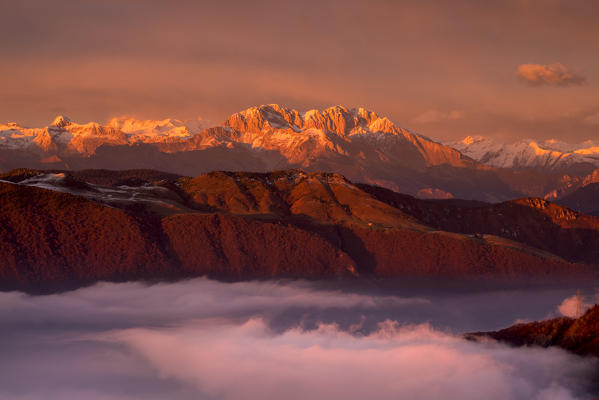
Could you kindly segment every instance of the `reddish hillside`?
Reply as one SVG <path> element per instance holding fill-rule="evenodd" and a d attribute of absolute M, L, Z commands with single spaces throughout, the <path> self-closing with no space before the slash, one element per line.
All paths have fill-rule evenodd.
<path fill-rule="evenodd" d="M 537 322 L 518 324 L 502 330 L 491 332 L 480 332 L 467 335 L 468 338 L 475 339 L 485 336 L 517 346 L 529 346 L 533 345 L 542 347 L 557 346 L 581 355 L 592 355 L 599 358 L 599 306 L 595 305 L 579 318 L 575 319 L 565 317 Z"/>
<path fill-rule="evenodd" d="M 0 280 L 4 288 L 87 284 L 98 280 L 163 279 L 203 275 L 226 279 L 246 279 L 275 277 L 326 278 L 345 276 L 377 277 L 424 276 L 484 277 L 516 278 L 521 277 L 561 279 L 565 277 L 595 274 L 596 268 L 569 262 L 555 255 L 564 249 L 559 240 L 573 240 L 581 230 L 594 240 L 596 219 L 573 213 L 555 205 L 529 200 L 490 205 L 452 200 L 443 202 L 424 201 L 369 186 L 358 187 L 337 174 L 308 174 L 294 170 L 265 174 L 216 172 L 193 178 L 179 178 L 149 171 L 85 171 L 74 174 L 40 174 L 36 171 L 20 170 L 4 176 L 20 184 L 0 183 L 0 251 L 5 256 L 0 264 Z M 590 257 L 595 249 L 573 241 L 582 256 Z M 519 236 L 509 236 L 501 229 L 507 225 Z M 78 180 L 75 176 L 110 185 L 104 186 Z M 535 242 L 534 229 L 540 238 Z"/>
<path fill-rule="evenodd" d="M 30 187 L 0 182 L 0 253 L 2 257 L 0 272 L 0 285 L 4 287 L 27 286 L 76 283 L 81 284 L 102 280 L 150 279 L 171 275 L 170 267 L 160 248 L 160 242 L 146 233 L 141 225 L 123 211 L 68 194 Z"/>
<path fill-rule="evenodd" d="M 383 188 L 360 184 L 356 185 L 377 199 L 399 209 L 419 222 L 437 229 L 452 232 L 470 234 L 490 234 L 522 243 L 535 248 L 550 252 L 571 261 L 597 263 L 599 259 L 599 218 L 583 214 L 538 198 L 526 198 L 495 204 L 475 203 L 471 204 L 442 201 L 430 201 L 417 199 L 411 196 L 399 194 Z"/>
<path fill-rule="evenodd" d="M 405 275 L 416 276 L 431 276 L 440 275 L 458 277 L 484 276 L 488 277 L 507 278 L 530 277 L 556 279 L 576 276 L 586 273 L 590 270 L 578 264 L 572 264 L 546 253 L 539 252 L 514 242 L 501 240 L 492 236 L 471 237 L 439 231 L 435 232 L 416 232 L 408 230 L 391 230 L 353 229 L 351 232 L 357 245 L 350 254 L 355 253 L 362 248 L 362 258 L 354 254 L 354 258 L 370 264 L 375 275 L 379 276 L 394 277 Z"/>
<path fill-rule="evenodd" d="M 185 273 L 195 276 L 206 275 L 213 277 L 239 280 L 274 277 L 300 277 L 316 279 L 355 275 L 356 264 L 348 255 L 318 235 L 286 224 L 257 221 L 248 218 L 218 214 L 201 215 L 197 214 L 181 214 L 168 217 L 163 220 L 163 228 L 168 237 Z"/>
<path fill-rule="evenodd" d="M 314 222 L 329 224 L 342 223 L 352 223 L 362 225 L 375 225 L 391 227 L 408 226 L 421 229 L 430 229 L 410 222 L 411 218 L 399 210 L 375 199 L 368 194 L 360 190 L 342 176 L 337 174 L 313 173 L 308 174 L 297 170 L 288 170 L 268 174 L 219 172 L 210 173 L 185 181 L 182 187 L 196 206 L 233 214 L 267 216 L 278 219 L 291 217 L 308 219 Z"/>

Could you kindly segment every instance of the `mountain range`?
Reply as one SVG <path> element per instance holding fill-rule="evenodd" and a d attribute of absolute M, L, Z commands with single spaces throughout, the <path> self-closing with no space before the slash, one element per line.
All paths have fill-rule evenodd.
<path fill-rule="evenodd" d="M 478 161 L 494 167 L 517 169 L 538 169 L 562 172 L 569 172 L 577 170 L 587 174 L 599 168 L 599 140 L 595 141 L 590 140 L 577 144 L 570 144 L 554 140 L 548 140 L 541 142 L 528 139 L 507 143 L 479 136 L 475 137 L 469 136 L 459 141 L 447 143 L 447 145 Z"/>
<path fill-rule="evenodd" d="M 599 217 L 599 183 L 590 183 L 563 197 L 556 201 L 557 203 L 582 212 Z"/>
<path fill-rule="evenodd" d="M 284 170 L 270 173 L 214 172 L 191 177 L 147 170 L 111 171 L 106 170 L 48 171 L 20 169 L 0 175 L 0 281 L 3 289 L 50 291 L 82 286 L 101 280 L 165 280 L 204 275 L 229 280 L 286 277 L 306 279 L 432 277 L 562 280 L 584 277 L 596 279 L 599 256 L 599 218 L 582 214 L 537 198 L 528 198 L 495 204 L 469 200 L 424 200 L 369 184 L 355 184 L 339 174 Z"/>
<path fill-rule="evenodd" d="M 580 155 L 575 162 L 563 162 L 564 167 L 556 168 L 554 158 L 568 160 L 573 157 L 555 157 L 543 163 L 538 162 L 539 168 L 519 168 L 524 164 L 513 161 L 504 165 L 460 142 L 447 146 L 406 129 L 371 111 L 361 108 L 350 109 L 339 106 L 302 112 L 273 104 L 250 108 L 232 115 L 218 126 L 209 127 L 202 121 L 181 121 L 173 119 L 140 121 L 133 118 L 114 118 L 104 125 L 96 123 L 78 124 L 60 115 L 48 126 L 41 128 L 25 128 L 15 123 L 0 125 L 0 170 L 7 171 L 14 168 L 61 169 L 149 169 L 158 167 L 165 172 L 191 176 L 217 170 L 265 172 L 289 168 L 312 172 L 326 171 L 342 174 L 352 181 L 376 185 L 423 198 L 458 198 L 497 202 L 525 196 L 543 197 L 552 200 L 566 195 L 587 184 L 599 181 L 599 170 L 595 171 L 594 153 L 584 157 L 580 148 L 572 153 Z"/>

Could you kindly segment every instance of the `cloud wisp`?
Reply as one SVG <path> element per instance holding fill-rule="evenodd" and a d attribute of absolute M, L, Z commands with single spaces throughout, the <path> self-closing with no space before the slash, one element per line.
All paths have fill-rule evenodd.
<path fill-rule="evenodd" d="M 430 123 L 446 121 L 452 121 L 459 120 L 463 118 L 463 112 L 457 110 L 449 111 L 445 112 L 437 110 L 428 110 L 421 114 L 420 114 L 413 119 L 413 123 L 424 123 L 422 124 Z"/>
<path fill-rule="evenodd" d="M 592 126 L 599 125 L 599 112 L 596 112 L 596 113 L 586 116 L 583 120 L 584 123 L 588 125 L 594 125 Z"/>
<path fill-rule="evenodd" d="M 566 87 L 564 86 L 580 85 L 586 82 L 586 78 L 577 72 L 570 71 L 565 66 L 560 63 L 553 63 L 551 64 L 522 64 L 518 66 L 516 74 L 522 80 L 532 86 L 538 86 L 545 85 Z"/>

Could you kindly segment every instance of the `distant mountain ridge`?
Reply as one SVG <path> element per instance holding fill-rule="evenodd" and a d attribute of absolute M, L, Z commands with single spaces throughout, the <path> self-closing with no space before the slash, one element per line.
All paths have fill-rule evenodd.
<path fill-rule="evenodd" d="M 372 147 L 378 152 L 379 157 L 397 157 L 400 146 L 410 143 L 413 147 L 410 153 L 404 150 L 399 154 L 410 158 L 401 161 L 413 167 L 443 165 L 462 166 L 471 165 L 470 161 L 455 150 L 398 126 L 385 117 L 379 117 L 376 113 L 362 108 L 350 109 L 340 106 L 331 107 L 322 111 L 312 110 L 302 113 L 273 104 L 265 106 L 253 107 L 233 115 L 225 121 L 224 125 L 246 135 L 237 138 L 240 142 L 250 144 L 254 147 L 263 149 L 282 148 L 289 151 L 283 153 L 290 161 L 306 163 L 318 157 L 321 152 L 329 151 L 344 155 L 356 152 L 357 157 L 366 157 L 357 147 Z M 290 151 L 313 150 L 300 159 Z"/>
<path fill-rule="evenodd" d="M 554 169 L 520 172 L 488 166 L 455 149 L 408 130 L 369 110 L 336 106 L 321 110 L 299 111 L 272 104 L 249 108 L 232 115 L 219 126 L 208 127 L 203 120 L 183 121 L 172 119 L 142 121 L 128 117 L 115 118 L 103 125 L 97 123 L 77 124 L 60 115 L 48 126 L 41 128 L 25 128 L 13 123 L 0 126 L 0 172 L 22 167 L 44 169 L 159 169 L 173 173 L 193 176 L 215 170 L 239 170 L 263 172 L 292 168 L 313 172 L 325 171 L 342 174 L 353 181 L 376 185 L 424 198 L 462 198 L 496 202 L 524 196 L 538 196 L 553 199 L 568 193 L 583 185 L 585 174 L 556 173 Z"/>
<path fill-rule="evenodd" d="M 480 136 L 468 136 L 462 140 L 448 143 L 447 145 L 478 161 L 495 167 L 519 169 L 530 168 L 537 168 L 549 170 L 566 171 L 570 168 L 580 167 L 580 169 L 587 168 L 594 169 L 599 168 L 599 141 L 593 141 L 589 140 L 578 144 L 570 144 L 554 140 L 539 142 L 529 139 L 520 140 L 515 142 L 504 142 Z"/>
<path fill-rule="evenodd" d="M 195 134 L 200 132 L 202 127 L 201 121 L 182 121 L 174 119 L 156 120 L 138 120 L 134 118 L 126 117 L 113 118 L 105 126 L 95 122 L 84 124 L 73 123 L 68 117 L 59 115 L 48 126 L 40 128 L 28 128 L 20 126 L 16 123 L 0 124 L 0 149 L 26 150 L 42 153 L 51 153 L 59 156 L 66 155 L 77 155 L 85 157 L 94 154 L 97 148 L 103 145 L 122 145 L 140 143 L 162 143 L 188 139 Z"/>
<path fill-rule="evenodd" d="M 582 187 L 571 193 L 559 199 L 557 203 L 582 212 L 599 217 L 599 182 L 591 183 Z"/>
<path fill-rule="evenodd" d="M 184 121 L 172 119 L 158 120 L 140 120 L 125 117 L 113 118 L 105 126 L 94 122 L 78 124 L 63 116 L 57 116 L 51 124 L 43 128 L 24 128 L 15 123 L 0 125 L 0 148 L 7 148 L 24 150 L 31 149 L 49 153 L 90 156 L 102 145 L 121 145 L 141 143 L 162 144 L 160 150 L 167 151 L 195 150 L 213 146 L 243 144 L 258 150 L 281 150 L 288 162 L 305 163 L 326 151 L 342 154 L 352 150 L 345 147 L 354 141 L 369 140 L 382 152 L 403 142 L 409 142 L 415 146 L 414 158 L 404 162 L 428 165 L 449 164 L 455 166 L 464 166 L 469 163 L 459 152 L 397 126 L 388 119 L 363 108 L 350 109 L 340 106 L 331 107 L 321 111 L 311 110 L 303 113 L 273 104 L 250 108 L 234 114 L 223 122 L 223 126 L 204 130 L 201 121 Z"/>
<path fill-rule="evenodd" d="M 481 195 L 486 200 L 507 198 L 506 193 L 513 194 L 497 178 L 486 187 L 479 182 L 460 182 L 460 189 L 440 182 L 453 178 L 439 175 L 458 174 L 449 169 L 435 170 L 443 165 L 462 170 L 483 171 L 488 169 L 451 148 L 404 129 L 372 111 L 361 108 L 350 109 L 340 106 L 302 112 L 272 104 L 248 108 L 229 117 L 219 126 L 206 128 L 196 120 L 192 123 L 170 119 L 158 121 L 141 121 L 130 118 L 114 118 L 106 126 L 95 123 L 77 124 L 60 115 L 48 127 L 28 129 L 13 123 L 0 126 L 0 168 L 6 170 L 19 167 L 79 169 L 84 168 L 159 168 L 175 173 L 194 175 L 212 170 L 250 170 L 263 172 L 285 168 L 299 168 L 311 171 L 327 171 L 341 173 L 355 180 L 384 186 L 428 197 L 464 197 L 471 190 L 462 186 L 486 189 Z"/>

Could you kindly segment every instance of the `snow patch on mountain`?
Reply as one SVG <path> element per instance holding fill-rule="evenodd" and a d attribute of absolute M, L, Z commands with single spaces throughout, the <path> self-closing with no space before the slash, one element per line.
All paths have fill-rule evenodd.
<path fill-rule="evenodd" d="M 277 152 L 288 162 L 300 166 L 309 165 L 313 160 L 331 155 L 348 157 L 359 154 L 361 159 L 372 157 L 379 160 L 401 160 L 417 168 L 448 163 L 455 166 L 463 166 L 466 161 L 459 152 L 401 127 L 371 111 L 361 108 L 330 107 L 326 109 L 301 112 L 274 104 L 250 108 L 232 115 L 221 126 L 207 129 L 203 120 L 185 121 L 169 118 L 162 120 L 141 120 L 130 117 L 115 117 L 104 125 L 93 122 L 79 124 L 62 115 L 58 116 L 45 128 L 25 128 L 15 123 L 0 125 L 0 148 L 30 150 L 43 153 L 45 157 L 59 155 L 90 157 L 101 145 L 133 145 L 138 143 L 155 145 L 163 152 L 188 151 L 220 146 L 230 148 L 241 146 L 260 152 Z"/>
<path fill-rule="evenodd" d="M 393 160 L 417 168 L 447 164 L 454 166 L 465 166 L 471 162 L 457 151 L 399 126 L 388 119 L 363 108 L 346 108 L 342 106 L 336 106 L 321 110 L 310 110 L 303 113 L 274 104 L 250 108 L 232 115 L 224 124 L 230 131 L 220 137 L 221 143 L 230 141 L 247 144 L 254 148 L 278 151 L 291 162 L 306 166 L 313 160 L 332 153 L 343 156 L 365 158 L 373 157 L 378 160 Z"/>
<path fill-rule="evenodd" d="M 53 121 L 51 125 L 52 125 L 59 128 L 63 128 L 71 124 L 71 122 L 69 118 L 62 115 L 58 115 Z"/>
<path fill-rule="evenodd" d="M 204 129 L 207 123 L 202 120 L 181 121 L 176 119 L 154 120 L 140 120 L 130 117 L 120 117 L 111 119 L 108 124 L 102 125 L 96 122 L 81 124 L 73 122 L 67 117 L 59 115 L 48 126 L 41 128 L 25 128 L 14 122 L 6 124 L 0 124 L 0 149 L 22 150 L 55 154 L 80 155 L 86 157 L 94 154 L 95 150 L 102 145 L 126 145 L 138 143 L 169 143 L 187 140 Z"/>
<path fill-rule="evenodd" d="M 296 168 L 312 171 L 332 171 L 342 173 L 355 181 L 383 185 L 391 189 L 415 194 L 422 189 L 430 190 L 425 196 L 454 196 L 453 188 L 446 187 L 447 175 L 463 175 L 463 171 L 476 171 L 489 168 L 462 155 L 459 151 L 401 127 L 387 118 L 367 109 L 338 106 L 302 112 L 275 104 L 248 108 L 232 115 L 220 125 L 206 128 L 204 121 L 183 121 L 169 118 L 161 120 L 141 120 L 130 117 L 113 118 L 106 125 L 93 122 L 79 124 L 61 115 L 44 128 L 26 128 L 14 123 L 0 126 L 0 150 L 9 149 L 25 151 L 32 160 L 29 164 L 18 162 L 24 158 L 20 153 L 11 154 L 0 166 L 5 169 L 28 166 L 39 169 L 43 160 L 63 162 L 63 168 L 89 166 L 108 168 L 125 165 L 129 168 L 153 168 L 179 172 L 224 169 L 247 169 L 262 171 Z M 450 169 L 429 171 L 439 166 L 451 166 L 461 171 Z M 103 146 L 119 147 L 106 152 L 98 151 Z M 437 181 L 446 186 L 437 188 Z"/>
<path fill-rule="evenodd" d="M 576 164 L 591 164 L 599 167 L 599 142 L 590 140 L 577 144 L 571 144 L 552 139 L 543 142 L 539 142 L 529 139 L 520 140 L 515 142 L 507 143 L 480 136 L 469 136 L 459 141 L 447 143 L 447 145 L 480 162 L 496 167 L 519 169 L 528 168 L 539 168 L 551 170 L 566 168 Z"/>
<path fill-rule="evenodd" d="M 195 120 L 185 121 L 169 118 L 162 120 L 141 120 L 131 117 L 117 117 L 112 119 L 108 122 L 107 126 L 121 131 L 125 133 L 130 137 L 143 141 L 143 139 L 151 140 L 152 139 L 171 137 L 184 138 L 189 138 L 193 135 L 198 133 L 207 126 L 206 122 L 200 119 Z"/>

